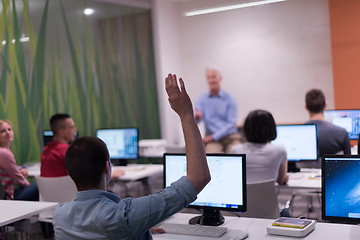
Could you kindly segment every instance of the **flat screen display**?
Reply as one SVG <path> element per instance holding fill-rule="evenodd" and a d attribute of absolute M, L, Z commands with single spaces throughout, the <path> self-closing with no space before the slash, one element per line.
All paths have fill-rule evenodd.
<path fill-rule="evenodd" d="M 323 203 L 322 212 L 322 218 L 325 220 L 344 223 L 360 223 L 360 155 L 329 155 L 322 157 L 322 199 Z"/>
<path fill-rule="evenodd" d="M 350 139 L 355 140 L 353 139 L 358 139 L 360 131 L 360 110 L 325 110 L 324 113 L 325 120 L 330 122 L 338 126 L 346 129 L 348 133 Z"/>
<path fill-rule="evenodd" d="M 312 160 L 317 160 L 318 156 L 318 150 L 317 137 L 318 135 L 317 130 L 317 126 L 314 124 L 306 124 L 302 125 L 280 125 L 276 126 L 277 132 L 277 138 L 272 142 L 273 144 L 285 147 L 287 152 L 287 156 L 289 161 Z"/>
<path fill-rule="evenodd" d="M 190 207 L 201 208 L 211 208 L 232 211 L 246 211 L 246 176 L 245 154 L 207 154 L 207 160 L 211 175 L 211 182 L 199 193 L 196 201 L 190 204 Z M 185 154 L 164 154 L 164 179 L 165 186 L 169 186 L 173 182 L 186 175 L 186 158 Z"/>
<path fill-rule="evenodd" d="M 120 128 L 118 129 L 98 129 L 96 132 L 96 137 L 97 137 L 104 141 L 108 149 L 110 155 L 110 159 L 138 159 L 138 144 L 139 134 L 137 128 Z"/>

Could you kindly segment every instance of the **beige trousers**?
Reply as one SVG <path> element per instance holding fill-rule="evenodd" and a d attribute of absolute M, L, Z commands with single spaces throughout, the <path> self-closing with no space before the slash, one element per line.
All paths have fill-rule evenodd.
<path fill-rule="evenodd" d="M 206 153 L 229 153 L 232 147 L 233 146 L 241 143 L 241 138 L 239 133 L 234 133 L 222 138 L 218 141 L 214 141 L 210 142 L 205 145 L 205 149 Z"/>

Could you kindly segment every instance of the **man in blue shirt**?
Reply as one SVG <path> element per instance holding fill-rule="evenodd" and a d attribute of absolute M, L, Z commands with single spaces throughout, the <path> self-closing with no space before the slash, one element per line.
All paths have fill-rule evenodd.
<path fill-rule="evenodd" d="M 117 239 L 152 239 L 149 229 L 185 207 L 196 199 L 197 195 L 211 179 L 207 163 L 203 144 L 199 130 L 195 121 L 191 101 L 185 89 L 184 83 L 180 77 L 180 89 L 178 86 L 176 76 L 169 74 L 165 81 L 166 89 L 172 109 L 179 115 L 182 125 L 186 145 L 187 161 L 187 174 L 160 192 L 136 199 L 129 198 L 121 199 L 116 195 L 106 191 L 111 175 L 111 164 L 108 151 L 104 142 L 94 137 L 86 137 L 80 138 L 73 143 L 67 151 L 65 159 L 68 173 L 75 183 L 78 189 L 76 199 L 70 202 L 62 203 L 55 209 L 53 222 L 56 238 L 58 240 L 103 239 L 113 240 Z"/>
<path fill-rule="evenodd" d="M 318 89 L 312 89 L 307 92 L 305 97 L 306 107 L 309 113 L 310 119 L 305 124 L 316 124 L 318 127 L 318 138 L 319 156 L 326 154 L 351 154 L 351 147 L 349 138 L 346 129 L 340 127 L 333 124 L 329 122 L 325 121 L 324 112 L 326 105 L 326 101 L 324 93 Z M 302 168 L 307 168 L 305 167 L 314 168 L 321 168 L 321 163 L 319 160 L 310 162 L 306 161 L 297 163 L 297 167 Z"/>
<path fill-rule="evenodd" d="M 218 70 L 214 69 L 206 69 L 206 76 L 210 91 L 201 96 L 196 103 L 195 108 L 195 119 L 199 121 L 203 120 L 205 124 L 206 134 L 203 139 L 203 141 L 206 146 L 206 152 L 209 153 L 229 152 L 232 146 L 240 143 L 240 136 L 237 130 L 236 121 L 237 123 L 237 106 L 235 101 L 231 95 L 220 88 L 221 76 Z"/>

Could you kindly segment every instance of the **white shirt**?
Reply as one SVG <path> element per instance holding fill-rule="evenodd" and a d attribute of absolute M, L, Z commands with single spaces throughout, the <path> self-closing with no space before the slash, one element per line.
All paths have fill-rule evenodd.
<path fill-rule="evenodd" d="M 272 180 L 276 182 L 281 164 L 287 160 L 287 154 L 285 148 L 281 146 L 277 146 L 270 143 L 260 144 L 247 142 L 245 143 L 236 145 L 231 149 L 231 153 L 242 154 L 246 154 L 247 183 L 254 183 Z"/>

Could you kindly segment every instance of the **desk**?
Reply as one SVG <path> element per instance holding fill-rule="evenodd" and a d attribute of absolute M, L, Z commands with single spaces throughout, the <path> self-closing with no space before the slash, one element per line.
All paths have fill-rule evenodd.
<path fill-rule="evenodd" d="M 162 173 L 163 169 L 163 165 L 161 164 L 130 164 L 132 165 L 124 166 L 113 166 L 113 174 L 115 174 L 117 170 L 122 170 L 126 173 L 125 174 L 120 176 L 114 176 L 118 178 L 118 180 L 125 181 L 135 181 L 155 174 Z M 27 166 L 28 174 L 28 175 L 33 177 L 36 176 L 40 176 L 40 163 L 36 163 L 29 166 Z"/>
<path fill-rule="evenodd" d="M 271 239 L 273 240 L 296 239 L 298 238 L 290 237 L 271 235 L 267 235 L 266 227 L 271 225 L 274 220 L 268 219 L 264 219 L 237 217 L 231 217 L 225 216 L 225 222 L 223 226 L 229 229 L 240 230 L 249 233 L 249 237 L 246 239 L 253 240 Z M 304 238 L 299 239 L 312 240 L 324 240 L 322 239 L 331 240 L 355 240 L 360 239 L 360 226 L 353 225 L 339 224 L 321 223 L 317 223 L 314 231 Z M 173 234 L 154 234 L 153 237 L 154 240 L 166 239 L 167 240 L 185 240 L 189 239 L 196 240 L 211 239 L 213 240 L 217 238 L 199 237 L 192 236 Z M 197 215 L 193 214 L 178 213 L 163 222 L 178 223 L 183 224 L 188 222 L 188 220 Z"/>
<path fill-rule="evenodd" d="M 48 210 L 55 208 L 58 204 L 59 203 L 51 202 L 38 202 L 26 201 L 6 200 L 0 200 L 0 227 L 13 223 L 17 221 L 25 219 L 30 217 L 43 211 Z"/>
<path fill-rule="evenodd" d="M 321 189 L 321 169 L 301 169 L 301 171 L 300 172 L 292 173 L 288 173 L 289 175 L 289 181 L 287 185 L 278 185 L 278 188 L 292 188 L 297 189 L 295 188 L 306 189 Z"/>
<path fill-rule="evenodd" d="M 161 164 L 131 164 L 127 166 L 113 166 L 113 174 L 112 178 L 117 177 L 117 180 L 124 181 L 135 181 L 152 176 L 152 175 L 159 174 L 163 172 L 163 165 Z M 124 171 L 124 175 L 117 176 L 113 176 L 116 175 L 116 170 L 122 170 Z"/>
<path fill-rule="evenodd" d="M 124 166 L 114 166 L 112 171 L 113 173 L 111 183 L 115 183 L 118 182 L 122 183 L 125 188 L 126 195 L 129 195 L 128 190 L 126 184 L 128 182 L 137 181 L 141 181 L 143 185 L 145 190 L 144 195 L 148 195 L 152 192 L 148 180 L 149 177 L 158 174 L 162 174 L 163 172 L 163 165 L 161 164 L 130 164 L 132 165 Z M 124 175 L 121 175 L 117 176 L 116 173 L 120 170 L 124 171 Z"/>

